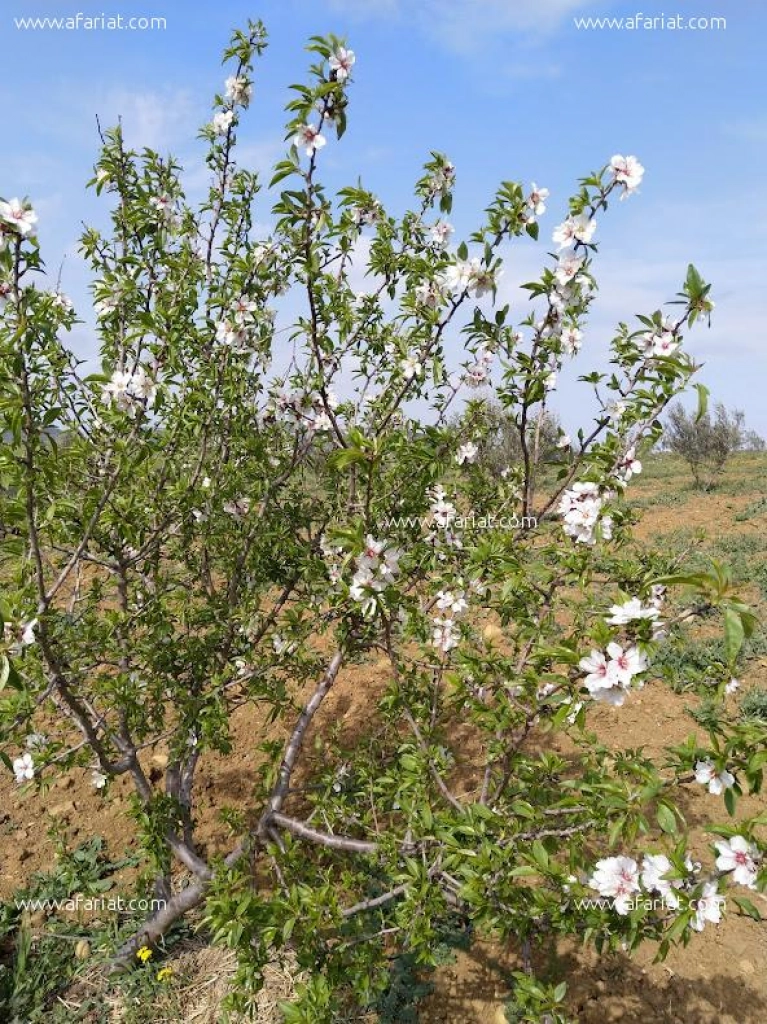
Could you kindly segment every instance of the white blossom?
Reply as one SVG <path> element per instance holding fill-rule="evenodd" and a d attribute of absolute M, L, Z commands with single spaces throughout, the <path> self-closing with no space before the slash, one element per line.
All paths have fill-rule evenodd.
<path fill-rule="evenodd" d="M 446 246 L 450 236 L 454 231 L 453 226 L 446 221 L 440 220 L 434 224 L 430 230 L 430 240 L 435 244 L 443 248 Z"/>
<path fill-rule="evenodd" d="M 758 854 L 755 845 L 748 842 L 744 836 L 736 835 L 726 841 L 718 841 L 714 844 L 719 855 L 716 860 L 716 867 L 723 872 L 732 872 L 732 880 L 749 888 L 755 888 L 757 873 L 756 861 Z"/>
<path fill-rule="evenodd" d="M 617 856 L 599 860 L 596 864 L 594 872 L 587 884 L 592 888 L 598 891 L 602 897 L 612 898 L 614 908 L 619 915 L 624 916 L 628 914 L 634 893 L 640 892 L 639 871 L 637 863 L 633 859 L 623 856 Z"/>
<path fill-rule="evenodd" d="M 223 507 L 223 511 L 237 519 L 242 519 L 249 513 L 250 507 L 250 500 L 246 497 L 240 497 L 234 500 L 224 503 Z"/>
<path fill-rule="evenodd" d="M 211 125 L 215 133 L 220 136 L 225 136 L 229 130 L 234 119 L 234 114 L 232 110 L 218 111 L 212 119 Z"/>
<path fill-rule="evenodd" d="M 579 352 L 581 346 L 582 332 L 577 328 L 573 326 L 568 326 L 563 329 L 561 336 L 562 347 L 566 354 L 573 356 Z"/>
<path fill-rule="evenodd" d="M 691 929 L 699 932 L 703 931 L 706 922 L 719 924 L 721 920 L 722 906 L 725 897 L 719 896 L 716 882 L 706 882 L 703 887 L 702 894 L 698 899 L 696 905 L 696 917 L 691 923 Z"/>
<path fill-rule="evenodd" d="M 295 147 L 304 148 L 307 156 L 311 156 L 319 149 L 326 145 L 326 139 L 321 133 L 319 127 L 308 124 L 306 124 L 300 127 L 293 140 Z"/>
<path fill-rule="evenodd" d="M 457 463 L 461 465 L 474 462 L 479 450 L 477 445 L 473 442 L 467 442 L 459 447 L 455 458 Z"/>
<path fill-rule="evenodd" d="M 728 771 L 724 769 L 718 772 L 712 762 L 707 760 L 696 762 L 695 769 L 695 778 L 697 782 L 703 785 L 707 785 L 709 793 L 713 795 L 721 795 L 724 790 L 732 787 L 735 782 L 735 777 Z"/>
<path fill-rule="evenodd" d="M 674 890 L 680 888 L 683 884 L 681 879 L 670 880 L 666 876 L 672 869 L 671 862 L 664 854 L 646 854 L 643 860 L 641 875 L 641 883 L 647 891 L 656 891 L 662 896 L 666 904 L 673 908 L 677 908 L 680 901 Z"/>
<path fill-rule="evenodd" d="M 444 653 L 447 653 L 458 645 L 459 640 L 456 634 L 456 624 L 452 618 L 444 618 L 438 617 L 433 620 L 432 645 L 440 650 Z"/>
<path fill-rule="evenodd" d="M 156 394 L 156 385 L 142 366 L 137 366 L 133 372 L 115 370 L 110 380 L 102 389 L 102 400 L 108 405 L 114 404 L 119 410 L 127 412 L 131 417 L 135 417 L 139 407 L 145 403 L 149 408 L 153 404 Z"/>
<path fill-rule="evenodd" d="M 585 262 L 585 257 L 581 256 L 570 250 L 560 253 L 554 275 L 559 285 L 563 287 L 567 286 L 575 277 L 582 268 Z"/>
<path fill-rule="evenodd" d="M 235 104 L 238 104 L 245 108 L 248 107 L 253 95 L 253 87 L 245 77 L 231 76 L 225 80 L 226 99 Z"/>
<path fill-rule="evenodd" d="M 17 198 L 13 198 L 8 202 L 0 201 L 0 220 L 14 229 L 24 238 L 30 235 L 38 221 L 38 216 L 30 206 L 26 206 Z"/>
<path fill-rule="evenodd" d="M 634 155 L 626 156 L 617 154 L 611 158 L 610 167 L 614 180 L 623 186 L 623 191 L 621 195 L 621 199 L 625 198 L 636 190 L 641 183 L 644 173 L 644 168 Z"/>
<path fill-rule="evenodd" d="M 461 615 L 468 609 L 468 604 L 465 598 L 464 591 L 453 592 L 440 590 L 437 594 L 436 606 L 441 611 L 447 611 L 454 617 Z"/>
<path fill-rule="evenodd" d="M 658 608 L 653 606 L 643 606 L 640 598 L 632 598 L 621 604 L 614 604 L 609 608 L 610 616 L 605 621 L 611 625 L 625 625 L 631 622 L 646 619 L 655 620 L 660 613 Z"/>
<path fill-rule="evenodd" d="M 29 752 L 25 752 L 19 757 L 14 760 L 12 765 L 17 784 L 21 784 L 34 778 L 35 774 L 35 770 L 33 757 Z"/>
<path fill-rule="evenodd" d="M 586 244 L 590 242 L 596 230 L 596 219 L 583 213 L 576 216 L 570 216 L 553 231 L 553 241 L 558 244 L 559 251 L 575 243 L 581 243 Z"/>
<path fill-rule="evenodd" d="M 423 363 L 416 356 L 408 356 L 400 360 L 400 368 L 407 380 L 411 380 L 416 377 L 423 375 L 424 371 Z"/>
<path fill-rule="evenodd" d="M 544 214 L 546 209 L 545 200 L 550 196 L 549 189 L 537 186 L 534 181 L 531 185 L 531 189 L 527 199 L 527 204 L 536 216 L 540 216 Z"/>
<path fill-rule="evenodd" d="M 337 81 L 346 81 L 356 60 L 355 54 L 353 50 L 344 47 L 340 47 L 329 57 L 329 64 L 331 71 L 335 72 L 335 77 Z"/>
<path fill-rule="evenodd" d="M 91 782 L 94 788 L 100 790 L 106 787 L 108 779 L 106 775 L 98 769 L 94 769 L 91 774 Z"/>

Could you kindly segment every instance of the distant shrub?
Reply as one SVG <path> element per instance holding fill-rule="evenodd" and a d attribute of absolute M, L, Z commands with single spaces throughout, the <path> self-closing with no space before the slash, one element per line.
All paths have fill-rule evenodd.
<path fill-rule="evenodd" d="M 767 723 L 767 688 L 763 687 L 754 687 L 745 693 L 742 698 L 740 704 L 742 718 L 757 719 Z"/>
<path fill-rule="evenodd" d="M 699 417 L 687 412 L 679 403 L 670 409 L 665 435 L 665 445 L 667 449 L 683 458 L 691 468 L 696 486 L 704 490 L 711 490 L 716 484 L 717 478 L 729 458 L 736 452 L 742 450 L 762 450 L 766 443 L 753 431 L 745 431 L 743 411 L 736 410 L 729 412 L 722 403 L 717 403 L 713 416 L 708 411 Z"/>
<path fill-rule="evenodd" d="M 478 449 L 477 462 L 495 473 L 500 473 L 508 467 L 523 466 L 525 457 L 520 429 L 514 417 L 498 401 L 490 400 L 469 403 L 461 416 L 454 421 L 454 425 L 459 431 L 470 434 L 475 438 Z M 564 454 L 557 444 L 564 435 L 558 417 L 549 411 L 544 411 L 528 424 L 525 435 L 525 442 L 531 465 L 544 463 Z"/>

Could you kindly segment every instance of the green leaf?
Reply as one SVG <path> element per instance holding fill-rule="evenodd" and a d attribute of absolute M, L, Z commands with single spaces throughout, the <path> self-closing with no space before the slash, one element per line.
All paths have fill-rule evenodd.
<path fill-rule="evenodd" d="M 677 827 L 676 818 L 672 810 L 665 804 L 660 803 L 658 807 L 657 812 L 657 820 L 661 829 L 668 834 L 675 834 Z"/>
<path fill-rule="evenodd" d="M 758 922 L 762 921 L 762 916 L 759 910 L 748 898 L 741 896 L 729 896 L 741 911 L 754 920 Z"/>
<path fill-rule="evenodd" d="M 725 650 L 729 665 L 733 666 L 742 647 L 745 635 L 744 625 L 740 613 L 728 606 L 724 612 L 724 628 Z"/>
<path fill-rule="evenodd" d="M 710 390 L 704 385 L 700 383 L 696 383 L 694 386 L 698 394 L 698 401 L 697 410 L 695 418 L 695 422 L 698 423 L 705 416 L 708 409 L 708 402 L 710 394 Z"/>
<path fill-rule="evenodd" d="M 724 793 L 724 802 L 729 815 L 734 817 L 736 804 L 736 794 L 732 788 L 727 788 Z"/>

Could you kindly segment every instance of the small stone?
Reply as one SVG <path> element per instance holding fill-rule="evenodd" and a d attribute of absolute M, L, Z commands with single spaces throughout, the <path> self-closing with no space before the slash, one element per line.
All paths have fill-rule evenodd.
<path fill-rule="evenodd" d="M 76 810 L 76 806 L 74 801 L 67 801 L 51 806 L 48 810 L 51 815 L 55 817 L 64 817 Z"/>

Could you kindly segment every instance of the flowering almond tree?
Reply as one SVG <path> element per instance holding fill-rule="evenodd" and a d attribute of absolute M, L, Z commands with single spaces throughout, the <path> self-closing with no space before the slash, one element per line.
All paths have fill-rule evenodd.
<path fill-rule="evenodd" d="M 42 265 L 32 203 L 14 198 L 0 205 L 0 384 L 4 639 L 0 715 L 6 763 L 25 791 L 85 767 L 106 801 L 118 775 L 133 782 L 132 816 L 165 903 L 114 955 L 125 966 L 194 907 L 201 907 L 214 940 L 238 949 L 240 1004 L 253 999 L 266 958 L 288 945 L 311 974 L 285 1019 L 316 1022 L 371 1005 L 387 983 L 390 956 L 408 952 L 428 966 L 445 923 L 456 920 L 517 943 L 527 967 L 535 943 L 574 933 L 602 947 L 657 941 L 661 952 L 718 919 L 725 890 L 750 913 L 746 890 L 764 886 L 762 819 L 717 827 L 709 861 L 692 863 L 675 797 L 681 786 L 705 786 L 732 810 L 741 791 L 760 787 L 765 756 L 749 726 L 719 727 L 706 748 L 692 740 L 657 763 L 638 750 L 606 750 L 588 727 L 593 707 L 606 703 L 614 715 L 652 675 L 652 655 L 676 622 L 715 607 L 722 612 L 731 666 L 753 621 L 722 568 L 688 577 L 652 559 L 623 558 L 630 534 L 623 494 L 640 467 L 641 445 L 658 440 L 660 414 L 698 368 L 682 346 L 683 331 L 712 311 L 709 288 L 691 266 L 672 316 L 655 311 L 616 331 L 609 370 L 580 377 L 598 404 L 593 426 L 559 442 L 557 464 L 543 471 L 538 454 L 541 429 L 564 362 L 588 351 L 586 321 L 595 294 L 598 224 L 612 199 L 631 196 L 645 173 L 635 157 L 618 155 L 581 182 L 552 238 L 555 246 L 520 318 L 495 302 L 504 256 L 517 238 L 537 239 L 549 192 L 504 181 L 474 234 L 452 247 L 450 216 L 455 169 L 445 156 L 433 153 L 415 186 L 416 208 L 397 218 L 360 185 L 328 195 L 320 177 L 322 158 L 343 137 L 355 54 L 334 37 L 313 39 L 310 84 L 292 87 L 285 159 L 276 165 L 268 198 L 257 176 L 235 162 L 238 130 L 253 96 L 253 62 L 266 46 L 262 25 L 252 23 L 225 51 L 232 70 L 203 130 L 212 185 L 198 210 L 189 207 L 175 161 L 126 149 L 119 128 L 106 133 L 92 185 L 111 201 L 111 232 L 85 231 L 81 249 L 91 264 L 103 373 L 87 376 L 63 339 L 78 320 L 67 297 L 36 285 Z M 210 858 L 198 840 L 196 770 L 212 752 L 232 751 L 231 715 L 249 707 L 254 728 L 246 749 L 257 779 L 245 806 L 219 806 L 235 835 L 226 856 Z M 323 703 L 349 667 L 371 656 L 388 664 L 386 691 L 370 699 L 354 746 L 318 735 Z M 475 413 L 491 398 L 518 428 L 522 458 L 497 478 L 478 461 L 482 416 L 447 419 L 464 398 Z M 518 990 L 531 1019 L 559 1019 L 562 993 L 520 972 Z M 371 290 L 356 295 L 349 275 L 364 260 Z M 565 734 L 575 756 L 555 754 L 545 737 Z M 253 218 L 272 210 L 272 233 L 258 238 Z M 162 779 L 149 772 L 149 758 L 160 751 L 168 761 Z"/>

